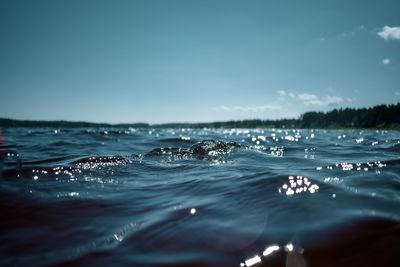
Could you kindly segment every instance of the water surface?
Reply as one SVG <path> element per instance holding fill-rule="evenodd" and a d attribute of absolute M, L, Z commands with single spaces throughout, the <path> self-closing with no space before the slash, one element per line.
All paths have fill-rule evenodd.
<path fill-rule="evenodd" d="M 7 266 L 254 266 L 397 266 L 400 243 L 400 132 L 391 131 L 338 130 L 212 129 L 182 129 L 82 128 L 72 129 L 34 128 L 3 128 L 0 140 L 0 265 Z"/>

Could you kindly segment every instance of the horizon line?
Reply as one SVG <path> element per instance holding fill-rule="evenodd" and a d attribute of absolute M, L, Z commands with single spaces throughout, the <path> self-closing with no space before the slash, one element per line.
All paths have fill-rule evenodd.
<path fill-rule="evenodd" d="M 40 122 L 53 123 L 57 122 L 76 123 L 81 123 L 103 125 L 117 126 L 122 125 L 130 125 L 145 124 L 149 126 L 156 126 L 172 124 L 204 124 L 221 123 L 232 122 L 255 121 L 266 121 L 275 122 L 289 120 L 301 120 L 301 118 L 304 114 L 313 112 L 322 113 L 326 114 L 335 110 L 356 109 L 354 110 L 367 109 L 374 108 L 380 106 L 384 106 L 388 107 L 400 104 L 400 102 L 389 104 L 379 104 L 367 107 L 360 107 L 356 108 L 354 107 L 350 107 L 342 108 L 344 107 L 336 108 L 326 111 L 320 111 L 312 110 L 304 112 L 299 115 L 295 118 L 266 119 L 258 118 L 234 119 L 216 121 L 212 121 L 184 122 L 161 122 L 157 123 L 145 122 L 119 122 L 115 123 L 109 122 L 99 122 L 80 120 L 56 119 L 46 120 L 48 119 L 17 119 L 6 117 L 0 117 L 0 120 L 5 120 L 25 122 Z"/>

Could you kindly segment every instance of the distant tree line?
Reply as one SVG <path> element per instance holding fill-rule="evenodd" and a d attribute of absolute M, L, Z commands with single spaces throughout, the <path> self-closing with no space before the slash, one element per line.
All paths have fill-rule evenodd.
<path fill-rule="evenodd" d="M 389 105 L 378 105 L 371 108 L 361 108 L 357 109 L 353 108 L 337 109 L 324 113 L 325 112 L 310 112 L 304 113 L 299 119 L 301 129 L 302 128 L 379 128 L 400 128 L 400 103 Z"/>
<path fill-rule="evenodd" d="M 400 129 L 400 103 L 388 105 L 378 105 L 371 108 L 353 108 L 337 109 L 327 112 L 318 112 L 314 111 L 304 113 L 297 119 L 265 120 L 253 119 L 255 120 L 243 120 L 205 123 L 172 123 L 151 125 L 146 123 L 120 124 L 97 123 L 83 122 L 59 121 L 36 121 L 26 120 L 0 119 L 0 127 L 55 127 L 59 128 L 74 127 L 122 127 L 145 128 L 149 127 L 156 128 L 253 128 L 373 128 L 396 129 Z"/>
<path fill-rule="evenodd" d="M 85 122 L 63 121 L 65 120 L 53 121 L 46 121 L 24 120 L 20 120 L 8 119 L 0 118 L 0 127 L 41 127 L 64 128 L 95 127 L 126 127 L 143 128 L 151 126 L 145 123 L 121 124 L 97 123 Z"/>

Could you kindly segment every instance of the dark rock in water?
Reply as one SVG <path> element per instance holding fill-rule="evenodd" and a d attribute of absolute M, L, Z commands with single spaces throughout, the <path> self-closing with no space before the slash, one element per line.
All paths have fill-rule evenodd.
<path fill-rule="evenodd" d="M 167 147 L 165 148 L 156 148 L 147 153 L 146 156 L 153 156 L 168 155 L 183 154 L 190 153 L 185 149 L 173 147 Z"/>
<path fill-rule="evenodd" d="M 233 149 L 240 146 L 241 145 L 235 142 L 226 142 L 218 141 L 210 139 L 211 140 L 204 140 L 192 146 L 190 149 L 194 154 L 199 155 L 206 155 L 210 153 L 211 152 L 213 152 L 217 154 L 224 154 L 228 153 Z"/>
<path fill-rule="evenodd" d="M 210 139 L 211 140 L 204 140 L 195 144 L 188 149 L 184 148 L 170 147 L 160 148 L 156 148 L 145 154 L 145 157 L 163 156 L 172 157 L 171 160 L 184 159 L 214 160 L 222 160 L 221 156 L 230 153 L 234 148 L 242 146 L 238 143 L 234 142 L 228 142 L 218 141 Z"/>

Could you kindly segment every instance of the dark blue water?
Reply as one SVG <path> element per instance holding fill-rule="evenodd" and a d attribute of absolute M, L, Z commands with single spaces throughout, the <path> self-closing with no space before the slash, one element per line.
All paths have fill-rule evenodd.
<path fill-rule="evenodd" d="M 9 266 L 291 266 L 399 266 L 400 238 L 400 132 L 392 131 L 339 130 L 209 129 L 91 129 L 12 128 L 1 130 L 0 145 L 0 265 Z"/>

